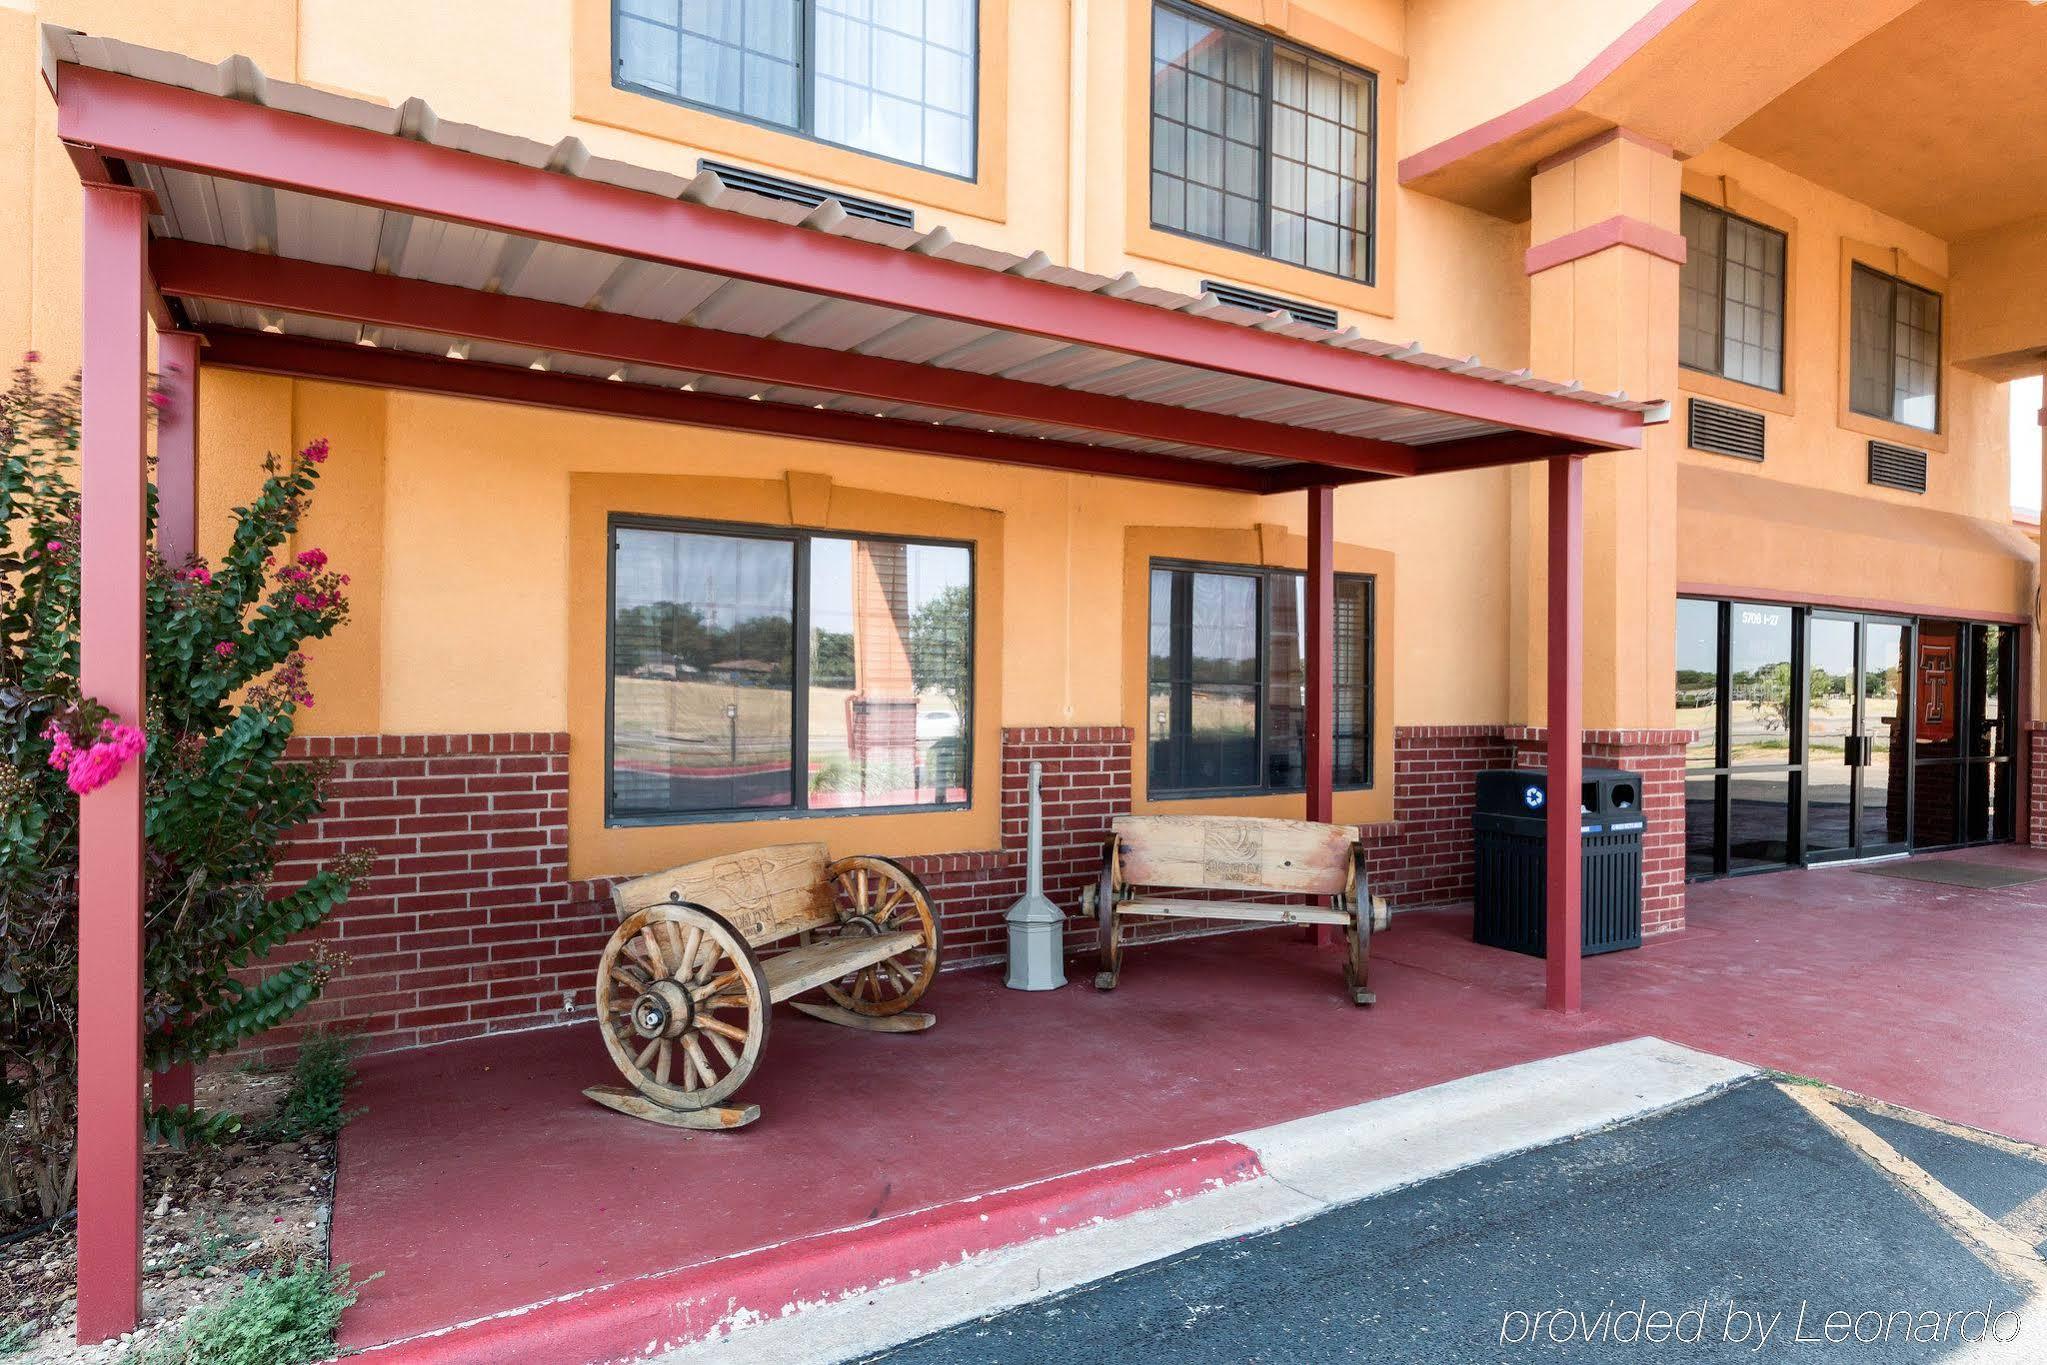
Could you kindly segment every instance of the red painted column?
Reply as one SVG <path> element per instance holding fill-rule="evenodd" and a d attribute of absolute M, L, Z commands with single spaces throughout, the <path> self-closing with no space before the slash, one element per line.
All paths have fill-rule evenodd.
<path fill-rule="evenodd" d="M 1583 616 L 1583 456 L 1564 456 L 1550 460 L 1548 537 L 1547 762 L 1546 1009 L 1569 1014 L 1582 1008 L 1582 853 L 1581 814 L 1584 627 Z"/>
<path fill-rule="evenodd" d="M 1308 548 L 1305 593 L 1305 731 L 1304 740 L 1306 820 L 1327 823 L 1333 821 L 1333 756 L 1334 700 L 1333 677 L 1334 598 L 1333 486 L 1324 485 L 1308 488 Z M 1309 940 L 1322 948 L 1336 943 L 1336 929 L 1325 925 L 1312 927 Z"/>
<path fill-rule="evenodd" d="M 191 332 L 161 332 L 158 336 L 158 385 L 167 400 L 158 415 L 156 437 L 156 485 L 157 493 L 156 546 L 159 555 L 173 567 L 182 566 L 196 551 L 196 468 L 199 433 L 199 358 L 202 338 Z M 194 1100 L 194 1077 L 191 1063 L 178 1063 L 156 1073 L 150 1085 L 150 1103 L 166 1107 L 189 1106 Z"/>
<path fill-rule="evenodd" d="M 143 899 L 142 763 L 136 762 L 80 802 L 79 1092 L 77 1337 L 82 1343 L 104 1340 L 134 1328 L 140 1308 Z M 84 188 L 82 257 L 83 273 L 81 633 L 81 689 L 127 721 L 140 724 L 144 707 L 146 276 L 146 205 L 141 193 L 90 184 Z"/>
<path fill-rule="evenodd" d="M 1306 820 L 1327 823 L 1333 819 L 1333 673 L 1334 597 L 1333 486 L 1323 485 L 1307 489 L 1308 507 L 1305 644 L 1305 754 Z"/>

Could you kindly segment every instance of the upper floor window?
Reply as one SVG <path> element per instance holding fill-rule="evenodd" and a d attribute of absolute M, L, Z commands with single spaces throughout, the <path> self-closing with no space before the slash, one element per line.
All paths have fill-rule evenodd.
<path fill-rule="evenodd" d="M 1305 789 L 1305 578 L 1296 572 L 1155 562 L 1151 570 L 1148 685 L 1148 778 L 1152 797 Z M 1335 600 L 1333 781 L 1340 788 L 1370 784 L 1372 581 L 1368 576 L 1337 575 Z"/>
<path fill-rule="evenodd" d="M 1852 268 L 1850 363 L 1850 406 L 1852 411 L 1929 431 L 1938 431 L 1941 318 L 1941 295 L 1857 263 Z"/>
<path fill-rule="evenodd" d="M 1783 389 L 1786 234 L 1688 197 L 1682 201 L 1681 224 L 1687 250 L 1680 277 L 1680 363 L 1685 366 L 1775 391 Z"/>
<path fill-rule="evenodd" d="M 608 742 L 609 818 L 643 823 L 840 810 L 960 805 L 968 801 L 973 587 L 971 552 L 965 545 L 752 528 L 617 521 L 612 527 Z"/>
<path fill-rule="evenodd" d="M 1153 11 L 1151 224 L 1369 284 L 1374 273 L 1375 76 L 1197 9 L 1160 0 Z"/>
<path fill-rule="evenodd" d="M 975 176 L 977 0 L 614 0 L 614 67 L 616 84 L 962 178 Z"/>

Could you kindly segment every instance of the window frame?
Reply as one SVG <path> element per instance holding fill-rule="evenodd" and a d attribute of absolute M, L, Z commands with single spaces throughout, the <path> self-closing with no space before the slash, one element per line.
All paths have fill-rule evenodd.
<path fill-rule="evenodd" d="M 967 28 L 974 36 L 966 137 L 970 165 L 963 174 L 821 136 L 815 132 L 816 28 L 815 16 L 818 0 L 799 0 L 798 120 L 793 124 L 785 124 L 626 80 L 621 73 L 619 39 L 621 0 L 604 0 L 607 8 L 609 80 L 614 89 L 719 118 L 967 184 L 978 184 L 981 170 L 982 65 L 983 51 L 981 24 L 984 0 L 969 0 L 971 11 Z"/>
<path fill-rule="evenodd" d="M 1282 566 L 1237 564 L 1154 555 L 1146 561 L 1144 583 L 1157 571 L 1221 574 L 1252 578 L 1257 586 L 1256 734 L 1258 743 L 1257 770 L 1267 773 L 1268 738 L 1266 711 L 1271 680 L 1271 583 L 1276 579 L 1306 579 L 1305 571 Z M 1364 591 L 1361 650 L 1363 659 L 1362 702 L 1358 734 L 1363 781 L 1354 783 L 1332 782 L 1332 792 L 1360 792 L 1374 789 L 1377 692 L 1377 573 L 1339 571 L 1333 578 L 1362 583 Z M 1151 758 L 1150 667 L 1151 606 L 1147 589 L 1142 631 L 1144 668 L 1138 692 L 1144 703 L 1137 739 L 1146 754 L 1146 800 L 1151 802 L 1291 795 L 1303 793 L 1307 788 L 1269 784 L 1226 787 L 1170 787 L 1159 784 Z M 1336 736 L 1332 727 L 1332 754 Z"/>
<path fill-rule="evenodd" d="M 1144 69 L 1146 135 L 1142 160 L 1146 226 L 1156 232 L 1246 255 L 1368 289 L 1379 288 L 1381 170 L 1380 165 L 1380 72 L 1186 0 L 1136 0 L 1146 6 Z M 1150 180 L 1154 172 L 1154 124 L 1157 118 L 1157 22 L 1160 9 L 1170 9 L 1184 18 L 1234 32 L 1258 44 L 1262 90 L 1260 101 L 1261 153 L 1258 170 L 1258 247 L 1252 247 L 1158 222 Z M 1370 179 L 1366 221 L 1362 226 L 1366 265 L 1363 275 L 1352 275 L 1278 257 L 1270 252 L 1272 201 L 1273 52 L 1280 47 L 1362 77 L 1367 88 L 1361 106 L 1368 116 L 1363 161 Z"/>
<path fill-rule="evenodd" d="M 980 700 L 978 670 L 979 567 L 976 542 L 943 537 L 802 526 L 785 526 L 612 512 L 606 518 L 605 545 L 604 700 L 602 772 L 605 827 L 659 827 L 792 819 L 854 818 L 872 815 L 963 811 L 973 809 L 974 737 Z M 626 529 L 786 542 L 792 545 L 792 631 L 789 806 L 691 811 L 618 811 L 615 785 L 616 659 L 616 608 L 618 532 Z M 959 718 L 963 757 L 957 784 L 965 794 L 964 800 L 853 807 L 814 807 L 808 804 L 810 645 L 809 545 L 815 538 L 957 548 L 966 552 L 970 607 L 965 642 L 969 715 Z"/>
<path fill-rule="evenodd" d="M 1684 362 L 1680 345 L 1680 370 L 1709 376 L 1762 393 L 1787 396 L 1791 348 L 1790 315 L 1791 234 L 1786 230 L 1691 194 L 1681 195 L 1681 206 L 1690 205 L 1714 215 L 1720 223 L 1720 269 L 1716 283 L 1715 368 L 1709 369 Z M 1728 219 L 1779 238 L 1783 245 L 1778 285 L 1777 312 L 1779 322 L 1778 381 L 1775 386 L 1757 384 L 1727 373 L 1726 355 L 1726 320 L 1727 278 L 1726 226 Z"/>
<path fill-rule="evenodd" d="M 1931 437 L 1944 435 L 1945 363 L 1945 332 L 1947 320 L 1944 291 L 1933 289 L 1896 273 L 1881 269 L 1863 260 L 1850 257 L 1844 304 L 1847 315 L 1845 377 L 1845 394 L 1848 411 L 1859 417 L 1883 423 L 1898 431 Z M 1898 361 L 1896 338 L 1899 290 L 1908 288 L 1931 297 L 1938 304 L 1939 316 L 1934 332 L 1933 384 L 1932 397 L 1934 419 L 1932 426 L 1921 426 L 1896 416 L 1896 384 Z M 1885 353 L 1887 360 L 1886 389 L 1892 396 L 1892 406 L 1879 414 L 1857 405 L 1855 374 L 1856 351 L 1854 286 L 1858 271 L 1888 285 Z"/>

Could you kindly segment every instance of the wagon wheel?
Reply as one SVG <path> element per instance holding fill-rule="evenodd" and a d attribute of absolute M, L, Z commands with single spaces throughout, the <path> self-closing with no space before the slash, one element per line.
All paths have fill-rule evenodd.
<path fill-rule="evenodd" d="M 1122 951 L 1121 933 L 1115 913 L 1117 901 L 1118 849 L 1116 837 L 1111 835 L 1105 848 L 1099 879 L 1092 898 L 1098 922 L 1098 971 L 1095 981 L 1097 990 L 1112 990 L 1119 979 Z"/>
<path fill-rule="evenodd" d="M 941 949 L 941 934 L 929 893 L 916 875 L 890 858 L 857 856 L 837 860 L 826 870 L 840 915 L 836 931 L 840 935 L 915 931 L 922 934 L 921 942 L 907 947 L 892 956 L 822 987 L 833 1003 L 863 1015 L 884 1016 L 904 1013 L 922 997 L 937 973 Z"/>
<path fill-rule="evenodd" d="M 740 1088 L 756 1065 L 768 1032 L 770 997 L 760 963 L 742 935 L 723 917 L 698 905 L 675 903 L 651 907 L 628 916 L 605 945 L 597 973 L 596 1008 L 606 1047 L 625 1078 L 642 1094 L 665 1107 L 688 1111 L 714 1106 Z"/>

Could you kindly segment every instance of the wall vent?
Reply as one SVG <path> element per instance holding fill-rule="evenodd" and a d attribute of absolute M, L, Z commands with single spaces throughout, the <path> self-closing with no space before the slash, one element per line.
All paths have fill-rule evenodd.
<path fill-rule="evenodd" d="M 1868 445 L 1869 479 L 1870 484 L 1921 494 L 1927 491 L 1927 453 L 1923 450 L 1872 439 Z"/>
<path fill-rule="evenodd" d="M 849 215 L 906 228 L 914 228 L 914 213 L 910 209 L 704 158 L 698 162 L 698 172 L 714 172 L 728 188 L 778 200 L 814 207 L 828 199 L 836 200 Z"/>
<path fill-rule="evenodd" d="M 1202 289 L 1227 305 L 1261 313 L 1284 312 L 1300 322 L 1333 330 L 1337 329 L 1338 315 L 1334 308 L 1289 299 L 1214 280 L 1203 280 Z"/>
<path fill-rule="evenodd" d="M 1694 397 L 1689 399 L 1687 444 L 1691 449 L 1720 454 L 1760 463 L 1765 457 L 1765 417 L 1760 413 Z"/>

